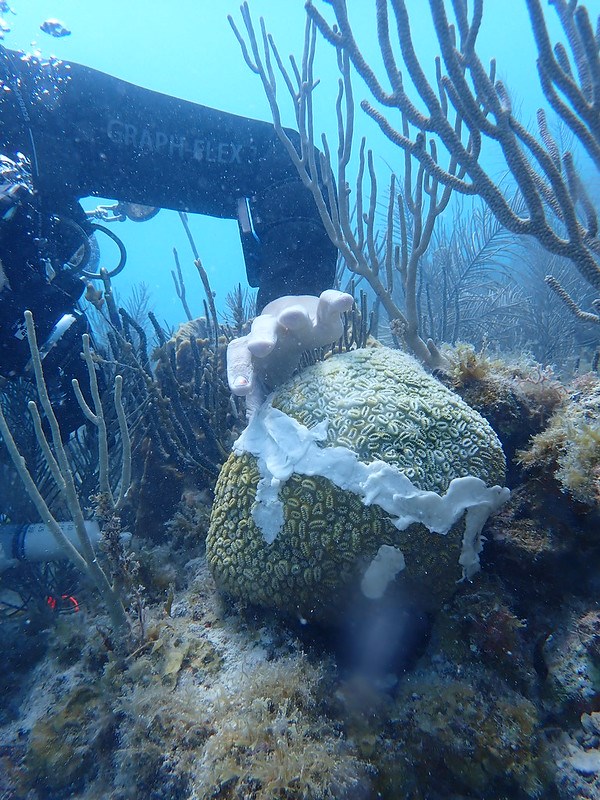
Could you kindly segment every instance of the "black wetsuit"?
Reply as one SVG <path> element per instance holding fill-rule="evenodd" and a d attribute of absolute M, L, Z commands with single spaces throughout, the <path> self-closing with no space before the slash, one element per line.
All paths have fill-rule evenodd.
<path fill-rule="evenodd" d="M 9 318 L 16 310 L 22 320 L 22 306 L 32 308 L 38 325 L 43 325 L 44 311 L 48 312 L 47 326 L 76 300 L 83 286 L 69 274 L 49 281 L 40 268 L 40 242 L 51 251 L 56 244 L 51 221 L 54 215 L 73 219 L 85 228 L 85 217 L 76 201 L 89 195 L 228 218 L 238 218 L 239 203 L 246 197 L 253 224 L 253 233 L 247 232 L 244 251 L 249 283 L 259 287 L 259 308 L 276 297 L 291 294 L 318 294 L 334 282 L 336 252 L 325 232 L 311 194 L 299 181 L 295 168 L 271 124 L 233 115 L 145 89 L 80 65 L 64 62 L 43 62 L 0 47 L 0 153 L 13 158 L 20 151 L 31 161 L 35 203 L 0 236 L 0 256 L 4 270 L 4 289 L 0 278 L 0 373 L 6 376 L 13 349 L 6 339 L 14 336 L 14 323 L 9 331 Z M 35 297 L 46 306 L 36 314 Z"/>

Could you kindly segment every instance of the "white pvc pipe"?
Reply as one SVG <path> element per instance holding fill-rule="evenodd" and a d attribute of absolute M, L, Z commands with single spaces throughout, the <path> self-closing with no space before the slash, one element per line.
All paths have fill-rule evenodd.
<path fill-rule="evenodd" d="M 33 562 L 44 562 L 64 560 L 67 556 L 44 523 L 27 525 L 8 525 L 0 526 L 0 573 L 22 561 Z M 79 543 L 74 522 L 61 522 L 61 528 L 65 535 L 74 546 L 80 551 Z M 90 520 L 84 522 L 93 547 L 100 541 L 101 535 L 99 526 L 96 520 Z"/>

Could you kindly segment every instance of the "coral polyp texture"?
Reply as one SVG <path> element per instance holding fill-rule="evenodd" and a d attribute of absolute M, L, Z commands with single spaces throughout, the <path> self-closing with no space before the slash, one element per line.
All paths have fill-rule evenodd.
<path fill-rule="evenodd" d="M 344 353 L 311 366 L 290 379 L 267 400 L 237 442 L 218 479 L 207 543 L 207 558 L 219 588 L 239 599 L 309 618 L 333 621 L 354 595 L 376 601 L 395 585 L 426 606 L 436 607 L 453 592 L 459 580 L 478 571 L 482 524 L 509 494 L 502 486 L 506 464 L 499 440 L 488 423 L 456 395 L 423 370 L 413 358 L 395 349 L 376 347 Z"/>

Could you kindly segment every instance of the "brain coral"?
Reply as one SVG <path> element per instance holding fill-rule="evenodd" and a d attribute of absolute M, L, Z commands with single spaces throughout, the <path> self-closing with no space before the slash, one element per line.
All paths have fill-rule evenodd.
<path fill-rule="evenodd" d="M 452 392 L 429 375 L 408 355 L 381 346 L 348 352 L 316 364 L 293 377 L 268 399 L 235 446 L 218 479 L 207 543 L 207 558 L 218 586 L 231 595 L 255 603 L 312 618 L 333 619 L 355 590 L 376 599 L 399 574 L 402 585 L 434 607 L 448 597 L 460 578 L 477 570 L 481 528 L 487 517 L 507 496 L 499 486 L 504 480 L 505 460 L 500 444 L 489 424 Z"/>

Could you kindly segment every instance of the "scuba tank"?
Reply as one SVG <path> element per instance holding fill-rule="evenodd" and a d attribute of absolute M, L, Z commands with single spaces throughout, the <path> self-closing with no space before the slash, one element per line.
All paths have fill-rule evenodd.
<path fill-rule="evenodd" d="M 33 524 L 0 524 L 0 574 L 20 562 L 40 562 L 58 561 L 66 559 L 66 554 L 49 529 L 43 522 Z M 79 542 L 74 521 L 60 522 L 62 531 L 72 544 L 79 550 Z M 84 523 L 91 542 L 94 548 L 100 540 L 101 536 L 99 525 L 96 520 L 88 520 Z"/>

